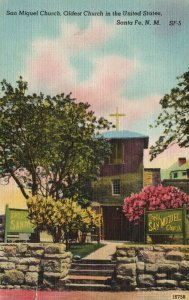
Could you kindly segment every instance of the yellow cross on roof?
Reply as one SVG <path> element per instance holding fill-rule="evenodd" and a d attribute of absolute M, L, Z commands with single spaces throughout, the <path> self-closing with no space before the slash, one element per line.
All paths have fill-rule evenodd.
<path fill-rule="evenodd" d="M 119 114 L 118 111 L 118 107 L 116 107 L 116 113 L 114 114 L 110 114 L 110 116 L 112 116 L 116 117 L 116 129 L 118 132 L 119 128 L 119 117 L 124 116 L 126 116 L 126 114 Z"/>

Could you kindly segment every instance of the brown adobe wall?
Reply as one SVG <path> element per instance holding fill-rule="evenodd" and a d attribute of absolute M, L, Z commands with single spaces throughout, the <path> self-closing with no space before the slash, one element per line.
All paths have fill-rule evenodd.
<path fill-rule="evenodd" d="M 140 165 L 143 164 L 144 141 L 140 139 L 129 139 L 127 140 L 123 140 L 122 142 L 124 145 L 124 163 L 122 164 L 104 164 L 101 168 L 100 175 L 101 177 L 108 176 L 114 176 L 123 174 L 136 173 L 140 169 Z M 143 169 L 139 171 L 143 172 Z"/>
<path fill-rule="evenodd" d="M 123 201 L 125 197 L 127 197 L 131 195 L 131 193 L 137 193 L 142 189 L 143 185 L 143 165 L 141 164 L 140 163 L 139 167 L 135 173 L 130 173 L 122 174 L 115 176 L 111 176 L 99 177 L 96 182 L 95 180 L 92 184 L 92 197 L 93 201 L 97 201 L 102 204 L 117 205 L 123 205 Z M 114 180 L 115 179 L 120 179 L 121 187 L 121 194 L 119 195 L 112 195 L 112 180 Z"/>

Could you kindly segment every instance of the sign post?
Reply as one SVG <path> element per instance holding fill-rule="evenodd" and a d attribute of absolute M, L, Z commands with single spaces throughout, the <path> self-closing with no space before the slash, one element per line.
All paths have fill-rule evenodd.
<path fill-rule="evenodd" d="M 5 216 L 5 233 L 4 240 L 6 244 L 7 242 L 7 238 L 8 226 L 8 222 L 6 222 L 6 217 L 8 220 L 9 216 L 8 213 L 9 215 L 9 210 L 8 205 L 6 205 Z"/>
<path fill-rule="evenodd" d="M 145 234 L 146 230 L 145 232 L 146 228 L 146 208 L 144 208 L 144 242 L 146 245 L 147 241 L 147 235 Z"/>
<path fill-rule="evenodd" d="M 152 211 L 146 211 L 146 209 L 144 209 L 144 217 L 145 239 L 145 244 L 147 239 L 147 235 L 153 236 L 154 235 L 182 235 L 183 237 L 183 244 L 186 244 L 186 204 L 184 204 L 182 208 Z"/>
<path fill-rule="evenodd" d="M 186 242 L 186 204 L 184 204 L 183 207 L 183 243 L 185 246 Z"/>

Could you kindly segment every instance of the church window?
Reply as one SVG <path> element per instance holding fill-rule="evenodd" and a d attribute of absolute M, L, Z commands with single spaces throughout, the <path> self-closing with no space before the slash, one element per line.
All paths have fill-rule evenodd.
<path fill-rule="evenodd" d="M 123 164 L 124 162 L 124 147 L 122 143 L 123 142 L 117 142 L 112 144 L 112 150 L 110 158 L 110 164 Z"/>
<path fill-rule="evenodd" d="M 120 180 L 118 179 L 116 179 L 112 181 L 112 194 L 115 195 L 120 195 L 121 191 L 121 187 Z"/>

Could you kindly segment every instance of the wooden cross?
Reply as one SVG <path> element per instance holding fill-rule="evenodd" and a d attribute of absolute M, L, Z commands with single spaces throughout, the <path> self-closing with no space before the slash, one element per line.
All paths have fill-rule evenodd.
<path fill-rule="evenodd" d="M 110 114 L 110 116 L 112 116 L 116 117 L 116 129 L 118 132 L 119 128 L 119 117 L 124 116 L 126 116 L 126 114 L 119 114 L 118 111 L 118 107 L 116 107 L 116 113 L 114 114 Z"/>

